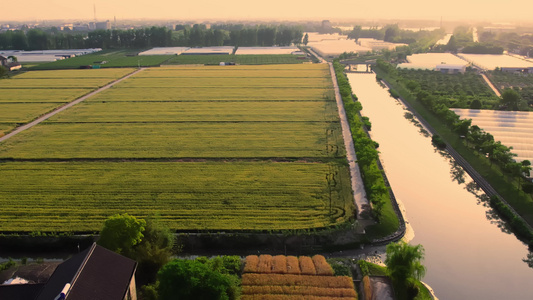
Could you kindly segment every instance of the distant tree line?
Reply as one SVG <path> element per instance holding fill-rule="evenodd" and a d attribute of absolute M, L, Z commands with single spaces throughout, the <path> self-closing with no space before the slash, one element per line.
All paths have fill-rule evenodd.
<path fill-rule="evenodd" d="M 375 27 L 364 29 L 360 26 L 355 26 L 352 31 L 348 35 L 348 37 L 353 39 L 364 38 L 371 38 L 397 43 L 413 44 L 425 39 L 438 40 L 444 33 L 443 29 L 438 29 L 431 31 L 423 30 L 417 31 L 407 30 L 403 30 L 399 28 L 398 24 L 390 24 L 381 28 Z"/>
<path fill-rule="evenodd" d="M 42 50 L 88 48 L 117 49 L 127 48 L 134 49 L 153 47 L 178 46 L 188 46 L 192 47 L 203 46 L 272 46 L 276 45 L 283 46 L 302 43 L 303 29 L 295 26 L 273 25 L 247 26 L 243 25 L 218 25 L 208 29 L 203 23 L 192 25 L 177 25 L 174 31 L 163 27 L 157 27 L 123 30 L 114 29 L 110 30 L 96 30 L 85 33 L 79 33 L 68 31 L 60 31 L 55 28 L 7 31 L 0 34 L 0 50 Z"/>
<path fill-rule="evenodd" d="M 479 40 L 481 43 L 490 44 L 503 48 L 513 53 L 517 53 L 526 56 L 533 57 L 533 35 L 529 34 L 527 30 L 523 32 L 524 29 L 518 28 L 511 32 L 492 32 L 488 30 L 486 32 L 482 29 L 478 30 L 479 34 Z"/>
<path fill-rule="evenodd" d="M 215 25 L 208 29 L 205 25 L 199 24 L 191 25 L 177 25 L 176 28 L 174 44 L 177 46 L 222 46 L 226 45 L 235 46 L 288 46 L 292 44 L 301 44 L 303 35 L 303 29 L 295 26 L 272 25 L 247 26 L 240 24 L 233 24 Z"/>

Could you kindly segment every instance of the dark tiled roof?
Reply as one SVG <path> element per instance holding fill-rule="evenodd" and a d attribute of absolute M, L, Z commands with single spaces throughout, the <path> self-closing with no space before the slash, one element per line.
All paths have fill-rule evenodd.
<path fill-rule="evenodd" d="M 97 245 L 88 260 L 79 276 L 73 285 L 67 297 L 67 300 L 120 300 L 124 298 L 137 265 L 135 261 L 117 254 Z"/>
<path fill-rule="evenodd" d="M 90 252 L 91 252 L 94 245 L 75 255 L 58 266 L 44 287 L 39 295 L 35 300 L 52 300 L 61 292 L 64 287 L 66 283 L 71 283 L 71 282 L 75 276 Z"/>
<path fill-rule="evenodd" d="M 122 300 L 125 295 L 132 277 L 135 271 L 137 263 L 133 260 L 129 259 L 95 244 L 77 255 L 59 265 L 54 273 L 39 295 L 35 300 L 52 300 L 59 294 L 67 283 L 71 283 L 71 288 L 67 295 L 67 300 Z"/>
<path fill-rule="evenodd" d="M 43 286 L 43 284 L 14 284 L 12 285 L 4 285 L 0 286 L 0 299 L 13 300 L 34 300 L 36 296 Z"/>

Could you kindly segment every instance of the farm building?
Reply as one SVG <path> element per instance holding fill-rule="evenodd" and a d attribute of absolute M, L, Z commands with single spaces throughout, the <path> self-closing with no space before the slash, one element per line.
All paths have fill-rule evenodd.
<path fill-rule="evenodd" d="M 12 56 L 17 57 L 18 61 L 22 63 L 31 62 L 50 62 L 67 58 L 87 54 L 97 52 L 103 50 L 100 48 L 91 48 L 87 49 L 75 49 L 53 50 L 37 50 L 31 51 L 9 50 L 0 50 L 0 55 L 7 57 Z"/>
<path fill-rule="evenodd" d="M 305 53 L 301 52 L 298 48 L 293 46 L 281 47 L 277 47 L 238 47 L 235 53 L 237 55 L 279 55 L 286 54 L 305 55 Z M 300 52 L 301 54 L 297 53 Z"/>
<path fill-rule="evenodd" d="M 372 49 L 358 45 L 352 40 L 341 39 L 339 40 L 324 40 L 320 42 L 313 42 L 308 44 L 311 48 L 321 56 L 325 58 L 331 58 L 336 57 L 345 52 L 349 53 L 350 52 L 358 53 L 359 52 L 367 52 L 372 51 Z"/>
<path fill-rule="evenodd" d="M 448 53 L 426 53 L 422 54 L 417 54 L 406 56 L 407 63 L 398 64 L 397 68 L 410 69 L 415 69 L 430 70 L 439 71 L 445 73 L 453 74 L 460 73 L 464 73 L 468 64 L 467 62 L 456 56 L 452 54 Z"/>
<path fill-rule="evenodd" d="M 466 54 L 462 53 L 457 55 L 476 66 L 485 70 L 493 70 L 499 67 L 501 70 L 514 73 L 514 72 L 529 73 L 533 72 L 533 62 L 513 56 L 508 55 L 504 54 L 499 55 L 489 54 Z"/>
<path fill-rule="evenodd" d="M 92 246 L 58 265 L 46 283 L 34 284 L 18 284 L 0 285 L 0 299 L 35 300 L 66 299 L 75 299 L 82 300 L 97 299 L 118 300 L 129 299 L 136 300 L 135 272 L 137 265 L 135 261 L 99 246 L 94 242 Z"/>
<path fill-rule="evenodd" d="M 361 46 L 364 47 L 369 48 L 373 50 L 384 50 L 382 49 L 393 50 L 397 48 L 397 47 L 406 46 L 407 46 L 407 44 L 386 42 L 382 40 L 379 40 L 371 38 L 359 38 L 356 43 Z"/>
<path fill-rule="evenodd" d="M 219 47 L 210 47 L 190 48 L 180 54 L 182 55 L 229 55 L 233 54 L 234 50 L 234 46 L 221 46 Z"/>
<path fill-rule="evenodd" d="M 20 62 L 19 64 L 18 62 L 11 59 L 0 55 L 0 65 L 4 67 L 10 71 L 16 70 L 21 68 Z"/>
<path fill-rule="evenodd" d="M 179 55 L 191 48 L 187 47 L 156 47 L 149 50 L 139 53 L 139 55 Z"/>
<path fill-rule="evenodd" d="M 436 67 L 436 71 L 439 71 L 443 73 L 450 74 L 454 74 L 463 73 L 463 75 L 466 71 L 466 65 L 464 64 L 460 64 L 456 65 L 452 64 L 438 64 Z"/>

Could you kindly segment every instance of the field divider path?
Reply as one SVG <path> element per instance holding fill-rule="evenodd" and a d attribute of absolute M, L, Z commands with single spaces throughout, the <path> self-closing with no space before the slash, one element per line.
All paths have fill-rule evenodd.
<path fill-rule="evenodd" d="M 30 128 L 44 121 L 60 112 L 61 112 L 95 95 L 136 74 L 145 69 L 146 68 L 141 68 L 123 77 L 112 82 L 89 93 L 52 111 L 36 119 L 29 123 L 23 125 L 17 128 L 13 131 L 0 138 L 0 143 L 16 135 L 21 132 Z"/>
<path fill-rule="evenodd" d="M 498 97 L 501 97 L 501 93 L 498 90 L 489 79 L 484 73 L 482 73 L 480 74 L 487 84 L 493 91 Z"/>
<path fill-rule="evenodd" d="M 348 162 L 350 171 L 351 183 L 354 200 L 357 210 L 357 219 L 361 219 L 361 215 L 366 209 L 364 208 L 369 207 L 369 202 L 366 195 L 360 170 L 356 162 L 357 160 L 353 141 L 350 128 L 340 93 L 334 69 L 332 63 L 329 63 L 330 71 L 334 87 L 338 111 L 342 129 L 342 133 Z"/>

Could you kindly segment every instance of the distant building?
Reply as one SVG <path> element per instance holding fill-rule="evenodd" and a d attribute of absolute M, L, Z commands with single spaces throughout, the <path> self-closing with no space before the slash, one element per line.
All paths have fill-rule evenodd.
<path fill-rule="evenodd" d="M 533 73 L 533 67 L 501 67 L 500 70 L 504 72 L 521 74 L 528 73 L 530 74 Z"/>
<path fill-rule="evenodd" d="M 459 64 L 455 65 L 451 64 L 439 64 L 437 65 L 436 66 L 436 71 L 440 71 L 441 73 L 452 74 L 456 74 L 460 73 L 464 74 L 466 71 L 466 65 L 464 64 Z"/>
<path fill-rule="evenodd" d="M 35 300 L 71 299 L 76 300 L 137 300 L 135 278 L 135 273 L 137 265 L 135 261 L 99 246 L 94 243 L 92 246 L 57 266 L 54 272 L 45 284 L 28 284 L 0 285 L 0 299 Z"/>
<path fill-rule="evenodd" d="M 389 50 L 393 50 L 401 46 L 407 46 L 407 44 L 386 42 L 382 40 L 379 40 L 371 38 L 360 38 L 358 39 L 357 40 L 357 44 L 363 47 L 371 48 L 373 50 L 381 50 L 385 49 Z"/>
<path fill-rule="evenodd" d="M 98 30 L 106 30 L 111 29 L 111 24 L 109 20 L 108 20 L 104 22 L 96 22 L 95 25 L 95 29 Z"/>
<path fill-rule="evenodd" d="M 88 31 L 89 29 L 89 28 L 88 24 L 74 24 L 72 30 L 75 31 Z"/>
<path fill-rule="evenodd" d="M 10 71 L 17 70 L 21 68 L 21 64 L 14 60 L 1 55 L 0 56 L 0 65 L 4 67 Z"/>

